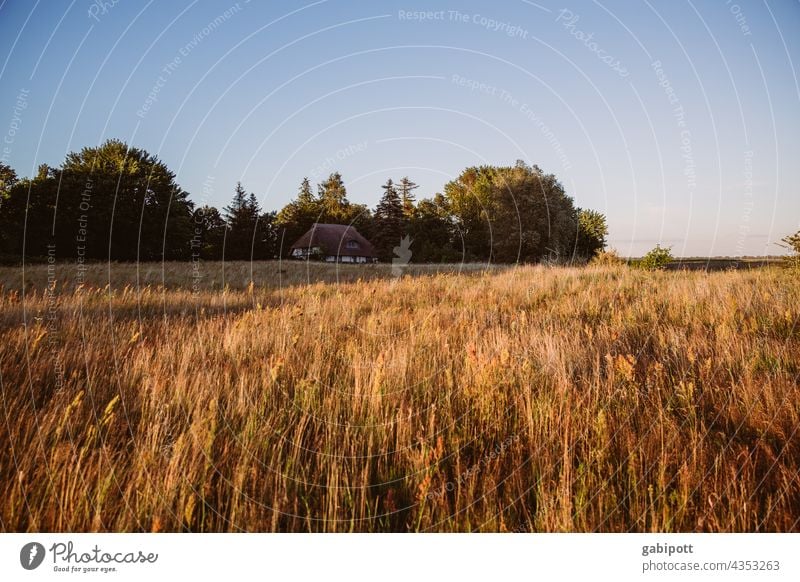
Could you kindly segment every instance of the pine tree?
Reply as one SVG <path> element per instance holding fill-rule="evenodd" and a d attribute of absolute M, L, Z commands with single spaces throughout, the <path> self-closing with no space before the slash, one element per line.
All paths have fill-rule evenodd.
<path fill-rule="evenodd" d="M 319 196 L 319 213 L 317 222 L 321 223 L 344 224 L 353 226 L 361 233 L 367 235 L 370 229 L 371 215 L 366 205 L 351 203 L 347 198 L 347 192 L 341 174 L 336 172 L 330 175 L 328 179 L 318 186 Z"/>
<path fill-rule="evenodd" d="M 374 241 L 379 258 L 383 261 L 391 261 L 393 254 L 393 248 L 399 244 L 404 234 L 404 223 L 403 204 L 392 180 L 390 178 L 383 187 L 384 192 L 374 214 L 375 236 Z"/>
<path fill-rule="evenodd" d="M 300 187 L 297 199 L 297 204 L 301 207 L 308 207 L 316 205 L 317 201 L 312 191 L 309 179 L 305 176 Z"/>
<path fill-rule="evenodd" d="M 316 223 L 320 221 L 321 204 L 318 198 L 314 195 L 308 178 L 304 178 L 298 191 L 297 198 L 288 204 L 277 214 L 275 221 L 277 244 L 280 248 L 279 252 L 284 256 L 289 256 L 292 244 L 296 241 Z"/>
<path fill-rule="evenodd" d="M 279 254 L 278 243 L 278 229 L 276 223 L 276 212 L 273 211 L 260 214 L 257 219 L 255 233 L 255 237 L 253 243 L 253 260 L 275 259 Z"/>
<path fill-rule="evenodd" d="M 402 202 L 403 209 L 403 213 L 406 219 L 409 220 L 414 217 L 415 207 L 415 197 L 412 192 L 420 186 L 413 182 L 406 176 L 401 179 L 398 189 Z"/>
<path fill-rule="evenodd" d="M 253 222 L 259 217 L 261 213 L 261 209 L 259 204 L 257 198 L 254 193 L 250 193 L 247 199 L 246 208 L 246 215 L 248 220 Z"/>
<path fill-rule="evenodd" d="M 256 197 L 253 193 L 247 194 L 241 183 L 237 183 L 232 202 L 224 209 L 228 232 L 225 244 L 225 260 L 249 260 L 256 257 L 255 248 L 255 243 L 258 239 L 256 231 L 260 214 L 260 207 Z"/>
<path fill-rule="evenodd" d="M 224 208 L 225 218 L 228 224 L 229 228 L 239 219 L 247 202 L 247 194 L 242 186 L 241 182 L 237 182 L 233 198 L 230 204 Z"/>
<path fill-rule="evenodd" d="M 346 220 L 349 203 L 344 183 L 340 173 L 336 172 L 329 176 L 329 178 L 318 186 L 319 195 L 321 220 L 318 222 L 331 223 L 341 223 Z"/>

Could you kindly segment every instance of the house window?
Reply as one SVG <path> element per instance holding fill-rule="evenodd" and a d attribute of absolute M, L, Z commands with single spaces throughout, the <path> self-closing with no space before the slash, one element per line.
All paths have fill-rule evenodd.
<path fill-rule="evenodd" d="M 349 249 L 358 249 L 359 245 L 357 241 L 353 240 L 348 240 L 346 243 L 346 248 Z"/>

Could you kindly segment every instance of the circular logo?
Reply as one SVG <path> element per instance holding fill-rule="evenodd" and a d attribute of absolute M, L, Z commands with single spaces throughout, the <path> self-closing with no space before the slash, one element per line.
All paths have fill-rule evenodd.
<path fill-rule="evenodd" d="M 23 546 L 20 552 L 20 562 L 23 568 L 27 570 L 33 570 L 40 566 L 45 557 L 45 549 L 43 545 L 37 542 L 30 542 Z"/>

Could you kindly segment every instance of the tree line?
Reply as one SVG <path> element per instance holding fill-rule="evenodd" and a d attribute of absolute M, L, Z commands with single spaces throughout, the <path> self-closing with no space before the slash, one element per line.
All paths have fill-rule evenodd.
<path fill-rule="evenodd" d="M 336 171 L 314 188 L 306 177 L 293 200 L 277 212 L 262 209 L 256 196 L 237 183 L 230 204 L 221 210 L 209 205 L 196 206 L 168 167 L 154 155 L 114 139 L 97 146 L 70 153 L 60 167 L 40 166 L 35 177 L 20 179 L 12 168 L 0 162 L 0 256 L 4 261 L 32 260 L 46 256 L 52 247 L 60 258 L 81 257 L 88 260 L 138 261 L 203 259 L 208 260 L 261 260 L 288 256 L 292 244 L 315 223 L 351 224 L 375 245 L 380 261 L 391 261 L 401 238 L 410 237 L 413 262 L 490 261 L 504 263 L 550 260 L 564 262 L 587 260 L 604 248 L 607 229 L 605 217 L 598 212 L 578 208 L 554 175 L 520 161 L 509 167 L 485 166 L 467 168 L 433 197 L 416 200 L 417 185 L 407 177 L 386 181 L 375 209 L 349 201 L 343 177 Z"/>

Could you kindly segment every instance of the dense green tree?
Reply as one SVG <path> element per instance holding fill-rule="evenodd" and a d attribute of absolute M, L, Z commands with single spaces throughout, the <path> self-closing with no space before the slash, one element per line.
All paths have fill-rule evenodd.
<path fill-rule="evenodd" d="M 453 246 L 453 227 L 450 217 L 451 215 L 447 199 L 441 194 L 436 194 L 433 199 L 423 199 L 416 205 L 413 217 L 410 221 L 409 230 L 413 242 L 411 246 L 412 254 L 411 262 L 419 263 L 434 262 L 458 262 L 461 258 L 461 254 Z"/>
<path fill-rule="evenodd" d="M 241 183 L 237 183 L 232 201 L 224 210 L 228 230 L 225 242 L 224 260 L 261 260 L 271 258 L 275 255 L 275 213 L 262 213 L 256 194 L 246 192 Z"/>
<path fill-rule="evenodd" d="M 347 196 L 346 188 L 340 173 L 336 172 L 329 176 L 327 180 L 318 185 L 320 214 L 318 222 L 323 223 L 328 223 L 341 224 L 345 223 L 350 216 L 349 207 L 350 205 Z"/>
<path fill-rule="evenodd" d="M 485 166 L 480 168 L 474 167 L 465 169 L 458 178 L 445 185 L 444 194 L 448 202 L 448 207 L 453 217 L 458 233 L 463 252 L 464 260 L 469 261 L 487 259 L 491 253 L 491 230 L 488 218 L 488 212 L 492 199 L 493 182 L 495 171 L 492 167 Z"/>
<path fill-rule="evenodd" d="M 118 140 L 109 140 L 99 147 L 89 148 L 68 155 L 63 165 L 56 220 L 61 231 L 59 239 L 74 241 L 75 222 L 65 220 L 64 211 L 76 221 L 85 217 L 88 231 L 87 248 L 89 256 L 117 260 L 141 260 L 186 259 L 189 254 L 189 244 L 192 230 L 191 217 L 193 206 L 186 193 L 175 183 L 175 175 L 155 156 Z"/>
<path fill-rule="evenodd" d="M 55 245 L 54 222 L 54 211 L 58 193 L 58 172 L 52 172 L 45 176 L 40 170 L 35 178 L 16 181 L 7 189 L 0 210 L 0 243 L 3 248 L 0 252 L 5 260 L 26 257 L 30 259 L 46 256 L 49 245 Z M 68 249 L 62 248 L 59 252 L 63 254 Z M 72 246 L 74 252 L 74 242 Z"/>
<path fill-rule="evenodd" d="M 449 200 L 459 237 L 463 240 L 464 260 L 492 260 L 498 262 L 534 262 L 546 259 L 560 261 L 568 260 L 573 256 L 577 232 L 577 213 L 571 198 L 566 195 L 562 186 L 552 174 L 545 174 L 537 167 L 518 162 L 514 167 L 481 166 L 466 169 L 459 177 L 445 186 L 445 194 Z"/>
<path fill-rule="evenodd" d="M 582 209 L 578 211 L 578 237 L 576 247 L 576 257 L 589 260 L 594 257 L 606 247 L 606 238 L 608 234 L 608 228 L 606 218 L 602 213 L 591 210 Z"/>
<path fill-rule="evenodd" d="M 9 225 L 3 223 L 4 212 L 3 207 L 4 202 L 10 197 L 12 188 L 18 181 L 16 173 L 12 168 L 4 163 L 0 162 L 0 255 L 7 251 L 8 244 L 7 239 L 10 234 L 8 230 Z"/>
<path fill-rule="evenodd" d="M 1 162 L 0 163 L 0 206 L 4 198 L 6 198 L 11 188 L 17 183 L 18 179 L 15 171 L 9 166 Z"/>
<path fill-rule="evenodd" d="M 37 168 L 36 180 L 43 180 L 47 178 L 52 176 L 53 169 L 47 164 L 40 164 Z"/>
<path fill-rule="evenodd" d="M 308 178 L 303 178 L 297 197 L 278 212 L 275 220 L 278 242 L 282 255 L 287 257 L 291 249 L 292 244 L 311 228 L 314 223 L 319 221 L 321 206 L 319 200 L 313 193 Z"/>
<path fill-rule="evenodd" d="M 223 244 L 225 239 L 227 224 L 218 210 L 211 206 L 204 206 L 193 210 L 193 224 L 194 232 L 191 240 L 192 256 L 207 260 L 223 260 Z"/>
<path fill-rule="evenodd" d="M 278 257 L 280 251 L 278 238 L 279 234 L 276 222 L 277 212 L 273 211 L 260 213 L 256 227 L 253 245 L 254 245 L 253 256 L 253 260 L 270 260 Z"/>
<path fill-rule="evenodd" d="M 363 234 L 369 233 L 370 229 L 371 215 L 365 205 L 351 203 L 347 197 L 347 192 L 341 174 L 335 172 L 330 175 L 328 179 L 318 185 L 320 210 L 317 222 L 321 223 L 342 224 L 350 224 L 354 226 Z"/>
<path fill-rule="evenodd" d="M 4 221 L 4 217 L 10 212 L 7 206 L 4 211 L 3 206 L 6 200 L 10 198 L 12 189 L 18 182 L 17 175 L 13 168 L 0 161 L 0 256 L 9 252 L 9 239 L 12 234 L 10 230 L 13 226 Z"/>
<path fill-rule="evenodd" d="M 70 153 L 60 168 L 54 169 L 42 164 L 34 179 L 20 181 L 12 187 L 0 213 L 0 222 L 4 227 L 3 252 L 20 255 L 24 246 L 26 257 L 44 256 L 48 244 L 55 245 L 57 257 L 66 258 L 82 257 L 88 259 L 135 260 L 184 259 L 189 256 L 189 245 L 192 231 L 191 218 L 192 206 L 187 193 L 176 184 L 174 174 L 154 156 L 143 150 L 131 147 L 118 140 L 110 140 L 99 146 Z"/>

